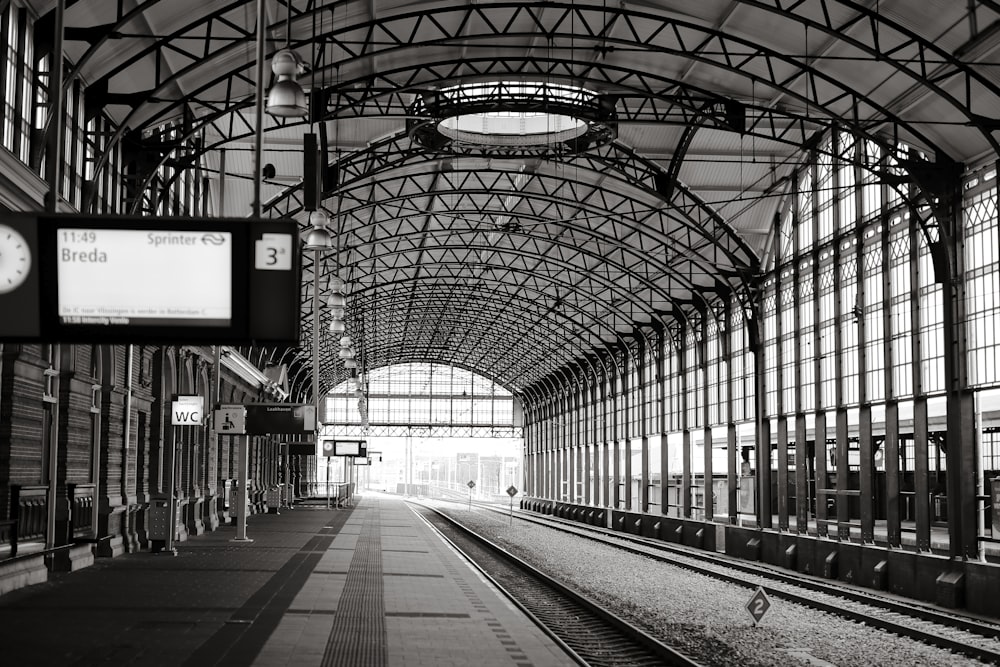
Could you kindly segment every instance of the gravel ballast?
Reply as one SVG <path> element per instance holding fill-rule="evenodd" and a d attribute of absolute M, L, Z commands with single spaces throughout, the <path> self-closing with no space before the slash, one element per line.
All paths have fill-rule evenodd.
<path fill-rule="evenodd" d="M 771 596 L 771 607 L 756 628 L 746 608 L 751 590 L 582 538 L 515 519 L 511 527 L 507 518 L 482 510 L 463 510 L 448 507 L 448 514 L 544 571 L 563 580 L 625 618 L 636 623 L 657 637 L 707 665 L 813 665 L 958 666 L 981 665 L 979 661 Z"/>

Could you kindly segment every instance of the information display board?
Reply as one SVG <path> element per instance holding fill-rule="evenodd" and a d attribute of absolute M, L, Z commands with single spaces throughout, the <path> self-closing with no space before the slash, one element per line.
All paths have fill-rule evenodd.
<path fill-rule="evenodd" d="M 332 456 L 361 457 L 367 457 L 367 442 L 364 440 L 344 440 L 329 438 L 321 440 L 321 455 Z"/>
<path fill-rule="evenodd" d="M 246 411 L 246 433 L 252 435 L 310 433 L 316 431 L 316 409 L 314 405 L 302 404 L 262 403 L 251 403 L 245 405 Z"/>
<path fill-rule="evenodd" d="M 217 231 L 145 230 L 100 228 L 80 228 L 60 226 L 56 230 L 57 309 L 60 325 L 78 325 L 231 327 L 234 314 L 232 294 L 233 260 L 233 233 Z"/>
<path fill-rule="evenodd" d="M 314 456 L 317 454 L 315 441 L 298 441 L 294 442 L 281 443 L 286 448 L 289 455 L 297 455 Z"/>
<path fill-rule="evenodd" d="M 275 220 L 26 214 L 0 215 L 0 235 L 12 248 L 0 248 L 0 273 L 9 263 L 13 275 L 0 286 L 0 312 L 18 312 L 18 318 L 0 318 L 0 340 L 109 343 L 122 342 L 242 344 L 265 343 L 297 344 L 299 335 L 300 248 L 297 223 L 292 220 Z"/>

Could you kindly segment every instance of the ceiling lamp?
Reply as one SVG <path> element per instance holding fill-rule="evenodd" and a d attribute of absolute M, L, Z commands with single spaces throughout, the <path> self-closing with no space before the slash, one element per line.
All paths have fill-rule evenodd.
<path fill-rule="evenodd" d="M 339 340 L 339 345 L 344 348 L 349 348 L 353 346 L 353 341 L 350 336 L 346 335 Z"/>
<path fill-rule="evenodd" d="M 307 116 L 308 108 L 305 93 L 295 78 L 302 66 L 298 53 L 288 48 L 277 51 L 272 60 L 272 71 L 278 79 L 268 92 L 266 107 L 266 112 L 272 116 L 301 118 Z"/>
<path fill-rule="evenodd" d="M 352 361 L 355 357 L 355 352 L 350 348 L 341 348 L 338 353 L 338 357 L 343 360 L 352 359 Z"/>
<path fill-rule="evenodd" d="M 353 359 L 343 359 L 344 367 L 348 369 L 352 369 L 357 368 L 357 362 Z"/>
<path fill-rule="evenodd" d="M 304 248 L 307 250 L 323 250 L 333 248 L 333 238 L 329 230 L 323 227 L 311 227 L 306 233 L 304 237 Z"/>
<path fill-rule="evenodd" d="M 327 300 L 327 306 L 331 308 L 344 308 L 346 305 L 346 299 L 342 293 L 336 292 L 332 292 L 329 296 Z"/>
<path fill-rule="evenodd" d="M 342 334 L 346 330 L 346 326 L 344 320 L 335 319 L 331 319 L 329 326 L 329 332 L 337 334 Z"/>
<path fill-rule="evenodd" d="M 336 276 L 333 276 L 329 278 L 327 286 L 330 292 L 343 293 L 345 288 L 345 284 L 343 280 Z"/>
<path fill-rule="evenodd" d="M 308 222 L 312 227 L 323 228 L 328 228 L 330 223 L 329 215 L 322 209 L 318 209 L 309 212 L 308 217 Z"/>

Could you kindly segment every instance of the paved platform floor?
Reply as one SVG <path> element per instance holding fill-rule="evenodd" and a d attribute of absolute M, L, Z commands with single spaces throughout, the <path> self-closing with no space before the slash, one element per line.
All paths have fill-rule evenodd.
<path fill-rule="evenodd" d="M 246 532 L 253 542 L 234 542 L 235 529 L 229 526 L 178 544 L 178 555 L 140 553 L 98 560 L 94 566 L 0 597 L 0 663 L 7 665 L 188 665 L 202 667 L 210 665 L 408 667 L 484 665 L 502 667 L 556 666 L 576 664 L 435 534 L 400 498 L 368 495 L 359 499 L 355 507 L 339 510 L 297 508 L 274 515 L 251 515 Z"/>

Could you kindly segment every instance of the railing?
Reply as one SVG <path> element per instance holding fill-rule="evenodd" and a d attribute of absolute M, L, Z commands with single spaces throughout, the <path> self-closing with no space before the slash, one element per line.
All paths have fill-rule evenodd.
<path fill-rule="evenodd" d="M 71 508 L 69 533 L 73 541 L 88 541 L 94 539 L 95 535 L 93 518 L 96 489 L 95 484 L 67 484 L 67 498 Z"/>
<path fill-rule="evenodd" d="M 353 496 L 354 483 L 336 483 L 336 494 L 334 498 L 338 507 L 342 507 L 346 505 Z"/>
<path fill-rule="evenodd" d="M 48 517 L 47 493 L 49 489 L 45 486 L 32 486 L 10 485 L 10 520 L 0 523 L 0 549 L 5 544 L 8 549 L 7 557 L 12 558 L 17 556 L 20 547 L 29 542 L 40 542 L 44 547 Z"/>
<path fill-rule="evenodd" d="M 15 557 L 17 554 L 17 523 L 13 520 L 0 521 L 0 555 L 4 550 L 9 549 L 9 557 Z"/>
<path fill-rule="evenodd" d="M 44 549 L 48 523 L 48 487 L 40 485 L 32 486 L 10 485 L 10 519 L 0 522 L 0 558 L 16 558 L 29 544 L 32 555 L 42 551 L 49 552 L 76 544 L 95 541 L 94 513 L 96 490 L 95 484 L 66 484 L 66 501 L 70 509 L 68 532 L 70 544 L 58 546 L 48 550 Z"/>

